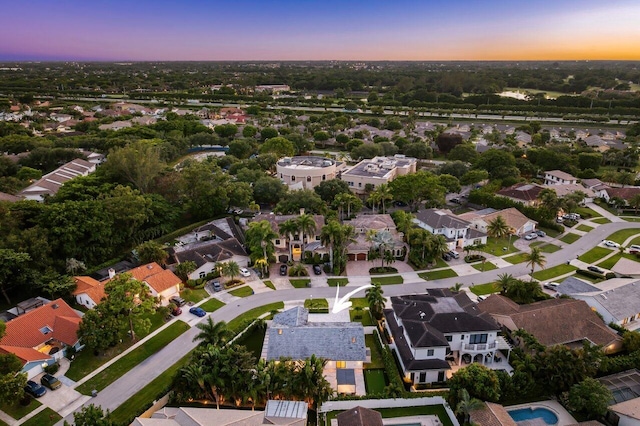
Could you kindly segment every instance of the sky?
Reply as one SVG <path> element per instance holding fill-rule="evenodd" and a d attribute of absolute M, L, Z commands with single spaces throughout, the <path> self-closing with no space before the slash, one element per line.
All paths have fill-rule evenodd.
<path fill-rule="evenodd" d="M 7 2 L 3 5 L 0 29 L 0 61 L 41 60 L 154 61 L 211 60 L 605 60 L 640 60 L 640 1 L 636 0 L 369 0 L 246 0 L 229 1 L 209 0 L 88 0 L 32 0 Z"/>

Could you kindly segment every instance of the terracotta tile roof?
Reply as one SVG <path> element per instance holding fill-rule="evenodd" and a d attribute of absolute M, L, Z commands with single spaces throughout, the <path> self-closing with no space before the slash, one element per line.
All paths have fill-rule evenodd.
<path fill-rule="evenodd" d="M 545 188 L 536 184 L 519 183 L 512 186 L 500 190 L 495 194 L 524 201 L 526 202 L 536 200 L 541 191 Z"/>
<path fill-rule="evenodd" d="M 0 345 L 0 353 L 10 353 L 15 355 L 21 360 L 25 363 L 35 361 L 40 361 L 49 360 L 51 357 L 36 350 L 32 348 L 28 348 L 15 346 Z"/>
<path fill-rule="evenodd" d="M 53 338 L 58 340 L 68 345 L 74 345 L 78 340 L 77 331 L 81 318 L 63 299 L 58 299 L 52 302 L 21 315 L 6 323 L 6 334 L 0 341 L 0 345 L 5 346 L 16 346 L 26 348 L 33 348 Z M 52 331 L 45 334 L 40 330 L 47 327 Z"/>
<path fill-rule="evenodd" d="M 474 424 L 485 426 L 517 426 L 516 422 L 510 417 L 508 413 L 502 405 L 486 402 L 483 408 L 474 410 L 470 413 L 471 419 Z"/>
<path fill-rule="evenodd" d="M 128 272 L 137 280 L 146 282 L 149 286 L 159 293 L 181 283 L 181 279 L 175 275 L 172 271 L 163 269 L 160 265 L 154 262 L 140 266 L 129 271 Z"/>
<path fill-rule="evenodd" d="M 613 188 L 605 189 L 610 198 L 617 197 L 621 198 L 625 200 L 629 200 L 636 195 L 640 194 L 640 188 L 636 187 L 631 187 L 619 188 L 615 187 L 617 188 Z"/>
<path fill-rule="evenodd" d="M 0 192 L 0 201 L 16 202 L 21 200 L 22 198 L 9 194 L 2 192 Z"/>
<path fill-rule="evenodd" d="M 104 282 L 100 282 L 91 277 L 87 276 L 75 276 L 74 279 L 76 283 L 76 289 L 73 293 L 73 295 L 79 295 L 84 293 L 93 300 L 96 304 L 100 302 L 105 296 L 104 286 Z"/>
<path fill-rule="evenodd" d="M 374 410 L 359 406 L 358 406 L 338 414 L 337 419 L 338 426 L 382 426 L 383 424 L 382 417 L 380 413 Z"/>
<path fill-rule="evenodd" d="M 518 231 L 528 222 L 538 223 L 534 220 L 530 219 L 515 208 L 510 208 L 502 210 L 496 212 L 485 215 L 481 218 L 488 224 L 500 216 L 504 219 L 508 226 Z"/>

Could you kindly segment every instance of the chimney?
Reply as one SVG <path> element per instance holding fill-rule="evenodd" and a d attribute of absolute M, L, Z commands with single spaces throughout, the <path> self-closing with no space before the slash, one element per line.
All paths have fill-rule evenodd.
<path fill-rule="evenodd" d="M 108 272 L 109 276 L 109 279 L 113 279 L 116 275 L 116 273 L 114 269 L 113 268 L 109 268 Z"/>
<path fill-rule="evenodd" d="M 304 215 L 305 214 L 305 210 L 304 208 L 300 208 L 300 215 Z"/>

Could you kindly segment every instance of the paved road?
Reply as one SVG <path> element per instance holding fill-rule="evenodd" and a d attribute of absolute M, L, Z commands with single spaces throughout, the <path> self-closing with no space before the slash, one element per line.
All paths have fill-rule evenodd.
<path fill-rule="evenodd" d="M 161 350 L 144 361 L 128 373 L 106 388 L 88 402 L 112 411 L 179 360 L 197 345 L 192 340 L 199 330 L 193 327 Z M 228 321 L 249 310 L 272 302 L 302 300 L 312 297 L 317 298 L 334 298 L 336 289 L 329 287 L 282 290 L 264 293 L 241 299 L 218 310 L 210 315 L 214 321 Z M 385 297 L 421 293 L 427 289 L 434 288 L 450 287 L 459 282 L 467 287 L 475 283 L 479 284 L 494 281 L 499 274 L 508 273 L 518 277 L 530 272 L 525 264 L 518 264 L 507 267 L 476 274 L 426 282 L 406 282 L 401 285 L 384 286 Z M 574 243 L 554 253 L 546 254 L 547 268 L 565 263 L 589 250 L 611 234 L 621 229 L 636 228 L 640 231 L 640 223 L 620 222 L 601 225 Z M 351 286 L 361 284 L 365 277 L 350 277 Z M 65 420 L 72 421 L 73 417 L 69 415 Z"/>

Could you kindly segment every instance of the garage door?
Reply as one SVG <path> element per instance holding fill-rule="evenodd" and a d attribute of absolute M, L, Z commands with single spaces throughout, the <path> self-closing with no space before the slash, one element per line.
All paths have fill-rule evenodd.
<path fill-rule="evenodd" d="M 357 260 L 362 261 L 368 260 L 367 259 L 367 254 L 365 253 L 358 253 L 357 256 Z"/>

